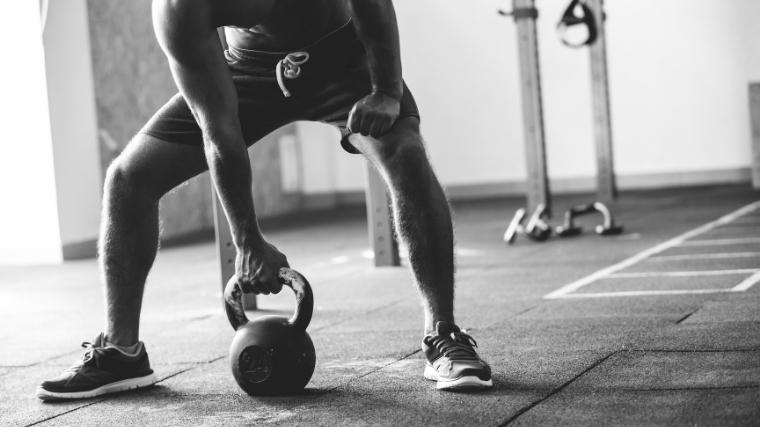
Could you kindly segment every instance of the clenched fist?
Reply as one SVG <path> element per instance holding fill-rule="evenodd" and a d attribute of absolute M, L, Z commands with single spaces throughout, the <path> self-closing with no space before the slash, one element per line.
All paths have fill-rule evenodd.
<path fill-rule="evenodd" d="M 279 293 L 282 288 L 282 284 L 279 280 L 279 272 L 281 268 L 289 266 L 286 256 L 279 251 L 276 247 L 263 240 L 261 242 L 252 246 L 239 248 L 237 252 L 235 265 L 238 284 L 243 291 L 247 293 L 252 292 L 256 294 L 274 294 Z"/>
<path fill-rule="evenodd" d="M 398 117 L 400 112 L 400 100 L 380 92 L 373 92 L 354 104 L 348 118 L 348 128 L 353 133 L 359 133 L 365 136 L 380 137 L 389 131 Z"/>

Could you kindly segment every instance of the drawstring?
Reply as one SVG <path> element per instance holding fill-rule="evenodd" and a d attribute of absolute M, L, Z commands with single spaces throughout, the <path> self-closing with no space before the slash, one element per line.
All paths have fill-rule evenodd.
<path fill-rule="evenodd" d="M 289 53 L 276 64 L 276 74 L 277 82 L 283 94 L 286 98 L 292 95 L 285 85 L 285 79 L 293 80 L 299 77 L 302 71 L 300 66 L 306 63 L 309 59 L 309 53 L 301 51 Z"/>

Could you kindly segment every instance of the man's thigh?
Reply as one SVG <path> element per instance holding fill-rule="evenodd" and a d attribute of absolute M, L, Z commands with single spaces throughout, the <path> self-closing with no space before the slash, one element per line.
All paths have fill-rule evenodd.
<path fill-rule="evenodd" d="M 139 132 L 163 141 L 180 145 L 193 146 L 203 148 L 203 134 L 192 112 L 181 94 L 175 94 L 165 105 L 161 107 Z M 239 94 L 240 102 L 238 109 L 239 120 L 246 145 L 251 146 L 266 135 L 279 127 L 297 119 L 296 115 L 289 108 L 277 103 L 270 103 L 265 100 L 249 99 Z"/>
<path fill-rule="evenodd" d="M 138 133 L 130 142 L 114 162 L 112 166 L 127 177 L 136 188 L 149 193 L 157 198 L 161 196 L 178 185 L 207 170 L 207 164 L 202 146 L 197 146 L 168 142 L 144 133 Z"/>

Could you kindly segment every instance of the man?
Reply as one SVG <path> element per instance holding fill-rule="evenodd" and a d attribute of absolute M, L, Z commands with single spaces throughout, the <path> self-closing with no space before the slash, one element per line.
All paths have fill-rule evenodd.
<path fill-rule="evenodd" d="M 139 318 L 145 281 L 156 254 L 158 241 L 158 200 L 170 189 L 208 169 L 229 221 L 237 253 L 235 274 L 243 291 L 265 294 L 281 291 L 277 272 L 288 264 L 285 255 L 264 239 L 258 227 L 251 192 L 251 173 L 246 148 L 274 129 L 295 120 L 314 120 L 333 124 L 354 135 L 341 141 L 346 151 L 363 154 L 379 170 L 390 189 L 397 229 L 406 246 L 425 310 L 425 334 L 422 344 L 427 360 L 423 377 L 436 381 L 440 390 L 492 386 L 490 367 L 476 354 L 474 340 L 453 324 L 454 270 L 452 224 L 446 198 L 428 162 L 419 131 L 419 114 L 413 98 L 402 79 L 397 25 L 392 0 L 153 0 L 154 29 L 180 91 L 143 128 L 107 170 L 100 244 L 102 273 L 106 284 L 107 328 L 87 348 L 83 361 L 54 379 L 42 383 L 37 392 L 41 399 L 81 398 L 148 386 L 156 382 L 144 345 L 139 340 Z M 216 28 L 225 27 L 229 50 L 222 51 Z"/>

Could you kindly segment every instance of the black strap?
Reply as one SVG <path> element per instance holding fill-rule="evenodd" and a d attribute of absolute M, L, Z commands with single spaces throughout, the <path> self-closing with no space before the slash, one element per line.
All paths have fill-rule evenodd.
<path fill-rule="evenodd" d="M 534 7 L 529 8 L 515 8 L 511 13 L 515 21 L 523 19 L 534 19 L 534 20 L 538 18 L 538 9 Z"/>
<path fill-rule="evenodd" d="M 591 45 L 595 42 L 598 36 L 598 31 L 594 11 L 582 0 L 572 0 L 565 10 L 560 20 L 557 24 L 557 30 L 560 40 L 567 46 L 574 48 L 578 48 Z M 565 34 L 569 28 L 577 25 L 582 25 L 586 26 L 588 33 L 587 39 L 580 43 L 573 43 L 566 39 Z M 580 5 L 581 14 L 580 16 L 575 13 Z"/>

